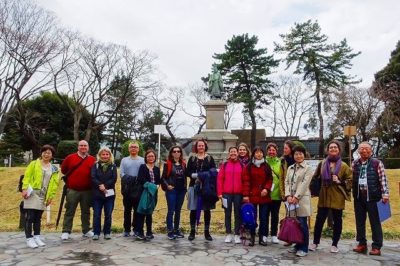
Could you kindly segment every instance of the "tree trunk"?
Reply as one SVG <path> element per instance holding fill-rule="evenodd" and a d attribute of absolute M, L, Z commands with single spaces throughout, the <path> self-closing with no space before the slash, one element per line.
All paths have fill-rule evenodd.
<path fill-rule="evenodd" d="M 321 90 L 319 81 L 317 80 L 316 91 L 315 96 L 316 94 L 317 104 L 317 108 L 319 123 L 319 157 L 322 158 L 323 158 L 324 154 L 324 138 L 323 134 L 324 130 L 324 124 L 322 112 L 321 99 L 320 90 Z"/>
<path fill-rule="evenodd" d="M 256 120 L 254 112 L 254 108 L 250 107 L 249 108 L 249 115 L 251 119 L 251 124 L 252 128 L 251 133 L 251 149 L 255 149 L 254 148 L 256 145 L 256 133 L 257 127 Z"/>
<path fill-rule="evenodd" d="M 80 110 L 75 110 L 74 113 L 74 124 L 73 133 L 74 139 L 75 141 L 79 141 L 80 139 L 79 133 L 79 129 L 80 121 L 82 117 L 82 112 L 81 114 Z"/>

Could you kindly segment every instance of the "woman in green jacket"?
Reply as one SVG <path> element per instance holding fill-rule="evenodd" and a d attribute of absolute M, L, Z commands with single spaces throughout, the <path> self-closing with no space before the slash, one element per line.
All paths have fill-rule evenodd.
<path fill-rule="evenodd" d="M 271 239 L 269 237 L 268 240 L 275 244 L 280 243 L 277 237 L 279 218 L 279 213 L 282 199 L 285 195 L 281 191 L 280 184 L 284 182 L 284 177 L 281 170 L 281 159 L 277 157 L 278 151 L 278 146 L 274 143 L 268 143 L 266 148 L 267 154 L 266 161 L 270 166 L 272 170 L 273 182 L 273 186 L 270 195 L 273 202 L 267 203 L 267 237 L 269 232 L 269 220 L 271 215 L 271 228 L 270 233 Z"/>
<path fill-rule="evenodd" d="M 50 205 L 52 200 L 56 194 L 59 182 L 59 172 L 57 167 L 50 163 L 55 153 L 55 149 L 50 145 L 45 145 L 40 150 L 41 154 L 40 158 L 30 163 L 27 168 L 24 175 L 22 189 L 22 196 L 24 199 L 24 209 L 26 214 L 25 231 L 27 242 L 27 247 L 34 248 L 45 246 L 45 244 L 40 237 L 41 217 L 46 206 Z M 32 230 L 34 233 L 32 236 Z"/>

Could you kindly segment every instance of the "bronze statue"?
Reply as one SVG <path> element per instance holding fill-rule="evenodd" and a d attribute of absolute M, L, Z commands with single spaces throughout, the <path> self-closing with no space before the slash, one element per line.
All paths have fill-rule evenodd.
<path fill-rule="evenodd" d="M 208 91 L 210 94 L 211 99 L 220 99 L 222 98 L 222 94 L 223 86 L 222 77 L 220 73 L 217 68 L 217 64 L 213 64 L 212 68 L 212 72 L 209 76 L 209 87 Z"/>

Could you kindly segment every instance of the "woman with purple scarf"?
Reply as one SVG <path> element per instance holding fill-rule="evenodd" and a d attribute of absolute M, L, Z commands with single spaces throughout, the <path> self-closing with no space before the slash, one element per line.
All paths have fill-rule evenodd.
<path fill-rule="evenodd" d="M 323 227 L 329 211 L 331 211 L 334 223 L 333 228 L 332 244 L 329 252 L 335 253 L 339 252 L 337 245 L 342 232 L 342 217 L 345 206 L 345 201 L 351 189 L 352 183 L 352 172 L 350 167 L 346 163 L 342 161 L 340 155 L 342 150 L 340 141 L 335 140 L 331 140 L 326 147 L 327 157 L 321 162 L 319 164 L 314 174 L 313 179 L 321 179 L 321 185 L 318 202 L 318 209 L 314 229 L 314 238 L 313 243 L 309 247 L 309 251 L 315 251 L 319 245 Z"/>

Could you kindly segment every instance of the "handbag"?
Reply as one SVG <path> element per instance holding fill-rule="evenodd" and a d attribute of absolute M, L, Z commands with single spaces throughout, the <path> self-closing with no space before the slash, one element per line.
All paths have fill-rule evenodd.
<path fill-rule="evenodd" d="M 319 197 L 319 195 L 321 188 L 321 177 L 319 176 L 315 176 L 317 177 L 313 177 L 310 183 L 309 187 L 310 193 L 312 197 Z"/>
<path fill-rule="evenodd" d="M 304 241 L 304 237 L 303 232 L 301 228 L 301 225 L 297 218 L 297 214 L 296 210 L 295 209 L 296 215 L 296 216 L 292 217 L 291 217 L 289 213 L 288 208 L 286 208 L 286 217 L 281 220 L 280 223 L 280 228 L 278 236 L 278 239 L 285 242 L 290 243 L 302 244 Z"/>

